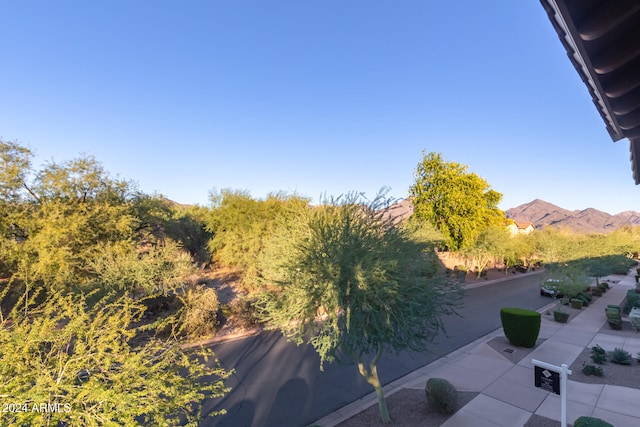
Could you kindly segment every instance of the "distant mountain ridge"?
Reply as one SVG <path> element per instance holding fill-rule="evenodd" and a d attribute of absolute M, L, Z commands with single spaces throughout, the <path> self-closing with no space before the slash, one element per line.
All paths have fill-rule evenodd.
<path fill-rule="evenodd" d="M 585 233 L 608 233 L 626 225 L 633 226 L 640 226 L 640 213 L 633 211 L 627 211 L 614 215 L 592 208 L 571 211 L 539 199 L 535 199 L 531 202 L 509 209 L 505 213 L 506 217 L 517 221 L 530 222 L 538 229 L 550 226 L 558 228 L 566 228 L 576 232 Z"/>

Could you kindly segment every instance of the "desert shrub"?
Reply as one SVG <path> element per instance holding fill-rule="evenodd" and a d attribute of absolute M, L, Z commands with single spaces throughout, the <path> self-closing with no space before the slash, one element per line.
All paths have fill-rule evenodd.
<path fill-rule="evenodd" d="M 592 347 L 591 352 L 591 358 L 595 363 L 600 364 L 604 364 L 606 361 L 606 352 L 603 348 L 596 344 L 596 345 Z"/>
<path fill-rule="evenodd" d="M 627 351 L 621 348 L 616 348 L 610 353 L 610 358 L 611 362 L 622 365 L 630 365 L 632 361 L 632 355 Z"/>
<path fill-rule="evenodd" d="M 602 296 L 603 291 L 602 288 L 598 287 L 596 287 L 591 290 L 592 295 L 595 296 L 599 297 Z"/>
<path fill-rule="evenodd" d="M 45 403 L 63 408 L 60 412 L 42 412 L 32 411 L 2 414 L 2 425 L 100 426 L 123 425 L 196 425 L 201 417 L 200 410 L 204 398 L 224 395 L 228 391 L 223 382 L 230 375 L 220 367 L 210 349 L 201 348 L 187 354 L 175 340 L 140 339 L 143 335 L 139 325 L 145 307 L 128 296 L 107 296 L 90 305 L 86 296 L 50 292 L 42 305 L 37 303 L 36 295 L 29 297 L 23 294 L 5 318 L 0 318 L 0 378 L 7 379 L 0 382 L 0 394 L 7 401 L 14 402 Z M 204 359 L 213 363 L 202 363 Z"/>
<path fill-rule="evenodd" d="M 214 289 L 201 286 L 187 290 L 185 294 L 181 296 L 184 306 L 180 318 L 180 331 L 188 336 L 193 338 L 210 335 L 216 332 L 218 324 L 218 317 L 219 304 L 217 295 Z"/>
<path fill-rule="evenodd" d="M 573 298 L 569 301 L 571 302 L 571 307 L 577 309 L 581 309 L 583 306 L 583 302 L 581 299 Z"/>
<path fill-rule="evenodd" d="M 458 394 L 456 389 L 450 382 L 445 379 L 439 378 L 431 378 L 427 381 L 425 389 L 427 401 L 430 407 L 438 413 L 445 414 L 452 414 L 457 410 L 458 402 Z"/>
<path fill-rule="evenodd" d="M 112 289 L 132 295 L 145 296 L 158 294 L 167 295 L 186 283 L 187 277 L 195 269 L 190 255 L 173 242 L 167 239 L 164 244 L 152 245 L 145 250 L 137 250 L 130 244 L 122 243 L 100 247 L 96 258 L 87 265 L 95 277 L 91 283 L 94 288 Z"/>
<path fill-rule="evenodd" d="M 308 209 L 309 200 L 296 195 L 271 194 L 264 200 L 253 199 L 248 193 L 240 191 L 232 191 L 227 189 L 217 193 L 211 193 L 212 208 L 204 220 L 206 224 L 206 230 L 212 237 L 208 244 L 208 249 L 212 254 L 213 260 L 221 265 L 236 269 L 240 272 L 240 284 L 247 293 L 258 291 L 259 274 L 256 260 L 263 250 L 266 242 L 279 230 L 281 225 L 292 222 Z"/>
<path fill-rule="evenodd" d="M 590 365 L 583 364 L 583 365 L 581 370 L 583 374 L 588 376 L 592 375 L 600 377 L 603 375 L 603 371 L 601 367 L 594 366 L 589 364 Z"/>
<path fill-rule="evenodd" d="M 234 320 L 239 327 L 246 329 L 256 327 L 259 323 L 255 316 L 255 313 L 253 305 L 253 299 L 245 296 L 233 299 L 230 303 L 226 305 L 224 314 L 227 317 L 233 316 Z"/>
<path fill-rule="evenodd" d="M 504 332 L 506 337 L 512 345 L 530 348 L 534 347 L 539 334 L 541 321 L 541 314 L 535 311 L 518 308 L 511 308 L 503 307 L 500 311 L 500 315 Z"/>
<path fill-rule="evenodd" d="M 613 425 L 601 419 L 593 417 L 586 416 L 582 416 L 575 420 L 573 424 L 574 427 L 614 427 Z"/>
<path fill-rule="evenodd" d="M 583 306 L 586 307 L 590 304 L 591 300 L 591 296 L 587 297 L 586 294 L 581 292 L 574 298 L 580 300 L 583 302 Z"/>

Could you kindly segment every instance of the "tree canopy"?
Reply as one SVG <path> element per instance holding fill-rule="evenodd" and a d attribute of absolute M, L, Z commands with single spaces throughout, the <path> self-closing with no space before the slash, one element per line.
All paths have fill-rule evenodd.
<path fill-rule="evenodd" d="M 346 355 L 357 363 L 359 372 L 376 390 L 383 419 L 389 421 L 376 364 L 385 350 L 424 350 L 442 326 L 441 316 L 452 312 L 462 295 L 456 285 L 448 283 L 438 270 L 434 258 L 424 243 L 411 239 L 405 230 L 395 225 L 392 218 L 384 217 L 382 198 L 365 204 L 355 195 L 330 201 L 319 207 L 306 211 L 301 221 L 282 228 L 282 233 L 276 233 L 266 249 L 261 266 L 263 282 L 269 289 L 260 296 L 261 319 L 273 327 L 280 328 L 286 336 L 300 344 L 306 341 L 316 348 L 322 362 L 335 360 L 339 354 Z M 368 370 L 364 358 L 372 354 Z"/>
<path fill-rule="evenodd" d="M 475 241 L 481 230 L 491 225 L 502 224 L 505 215 L 497 207 L 502 197 L 501 193 L 491 189 L 489 184 L 483 179 L 474 173 L 467 171 L 467 166 L 453 162 L 445 162 L 441 155 L 433 152 L 424 155 L 415 172 L 415 182 L 410 189 L 410 193 L 413 198 L 416 216 L 431 223 L 441 231 L 450 250 L 458 250 L 469 246 Z"/>
<path fill-rule="evenodd" d="M 175 425 L 187 423 L 195 426 L 201 417 L 200 404 L 205 397 L 223 395 L 227 390 L 223 382 L 230 374 L 220 367 L 209 349 L 186 353 L 180 349 L 177 337 L 215 328 L 218 301 L 214 290 L 192 286 L 188 276 L 196 269 L 191 255 L 205 256 L 204 246 L 209 236 L 203 228 L 203 212 L 196 208 L 178 210 L 160 196 L 147 196 L 137 191 L 131 182 L 111 177 L 92 156 L 84 156 L 60 163 L 50 162 L 36 171 L 31 166 L 32 152 L 17 143 L 0 141 L 0 377 L 0 394 L 13 403 L 22 402 L 28 410 L 4 415 L 3 421 L 12 425 Z M 142 316 L 157 299 L 166 302 L 177 301 L 170 311 L 151 318 Z M 51 405 L 61 411 L 33 411 L 33 405 Z"/>

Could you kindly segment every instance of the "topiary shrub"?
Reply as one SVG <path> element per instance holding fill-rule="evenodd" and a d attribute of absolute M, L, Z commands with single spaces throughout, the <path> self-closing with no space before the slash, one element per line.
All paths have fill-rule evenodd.
<path fill-rule="evenodd" d="M 574 298 L 570 300 L 571 306 L 572 308 L 577 309 L 582 309 L 583 307 L 583 301 L 580 299 Z"/>
<path fill-rule="evenodd" d="M 610 358 L 611 362 L 622 365 L 630 365 L 632 361 L 632 355 L 627 351 L 621 348 L 616 348 L 610 353 Z"/>
<path fill-rule="evenodd" d="M 443 414 L 452 414 L 457 410 L 458 404 L 458 394 L 456 388 L 451 383 L 444 379 L 440 378 L 431 378 L 427 381 L 425 389 L 427 401 L 431 408 L 438 413 Z"/>
<path fill-rule="evenodd" d="M 534 347 L 539 334 L 541 322 L 541 314 L 535 311 L 518 308 L 513 308 L 503 307 L 500 311 L 500 315 L 503 329 L 506 337 L 512 345 L 529 348 Z"/>
<path fill-rule="evenodd" d="M 633 307 L 640 307 L 640 294 L 636 293 L 635 290 L 627 290 L 625 310 L 624 308 L 625 313 L 629 313 Z"/>
<path fill-rule="evenodd" d="M 585 416 L 581 416 L 573 423 L 573 427 L 614 427 L 613 425 L 601 419 L 593 417 Z"/>
<path fill-rule="evenodd" d="M 586 299 L 589 303 L 592 302 L 592 295 L 587 292 L 580 292 L 578 295 L 579 298 L 581 296 Z"/>
<path fill-rule="evenodd" d="M 587 297 L 585 293 L 580 293 L 574 298 L 580 300 L 583 302 L 583 306 L 586 307 L 590 304 L 591 300 L 591 296 Z"/>
<path fill-rule="evenodd" d="M 605 309 L 605 311 L 608 323 L 612 329 L 619 330 L 622 328 L 622 324 L 621 311 L 619 306 L 615 305 L 608 305 Z"/>

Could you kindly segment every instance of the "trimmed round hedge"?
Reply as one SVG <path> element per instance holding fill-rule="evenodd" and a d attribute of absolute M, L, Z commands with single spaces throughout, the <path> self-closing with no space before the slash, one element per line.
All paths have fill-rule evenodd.
<path fill-rule="evenodd" d="M 500 311 L 502 325 L 505 335 L 511 344 L 515 346 L 530 348 L 534 347 L 539 334 L 541 322 L 541 314 L 535 311 L 518 308 L 503 307 Z"/>
<path fill-rule="evenodd" d="M 573 425 L 575 427 L 614 427 L 613 425 L 601 419 L 593 417 L 584 416 L 577 418 Z"/>

